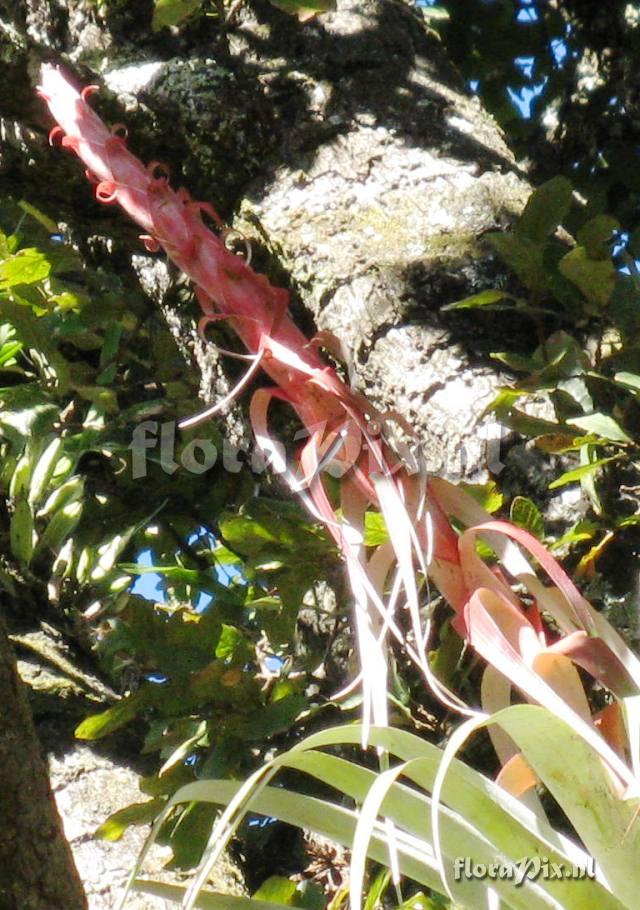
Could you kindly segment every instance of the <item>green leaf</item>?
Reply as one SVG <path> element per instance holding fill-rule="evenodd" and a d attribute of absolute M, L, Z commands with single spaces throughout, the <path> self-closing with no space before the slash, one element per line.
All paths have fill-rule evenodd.
<path fill-rule="evenodd" d="M 382 869 L 376 877 L 369 887 L 363 910 L 377 910 L 383 906 L 383 899 L 391 880 L 391 874 L 388 870 Z"/>
<path fill-rule="evenodd" d="M 608 308 L 608 314 L 614 323 L 626 335 L 635 334 L 640 328 L 640 294 L 633 277 L 619 274 Z"/>
<path fill-rule="evenodd" d="M 272 4 L 279 9 L 289 14 L 296 15 L 302 23 L 321 13 L 331 11 L 336 9 L 336 0 L 271 0 Z"/>
<path fill-rule="evenodd" d="M 621 519 L 615 522 L 616 527 L 621 528 L 632 526 L 640 525 L 640 514 L 635 514 Z"/>
<path fill-rule="evenodd" d="M 579 245 L 585 248 L 589 257 L 593 260 L 602 260 L 610 258 L 612 236 L 620 227 L 618 220 L 610 215 L 600 214 L 587 222 L 577 233 L 576 239 Z"/>
<path fill-rule="evenodd" d="M 20 251 L 13 256 L 0 263 L 0 287 L 7 289 L 21 285 L 31 285 L 43 280 L 49 276 L 51 269 L 51 262 L 43 253 L 33 248 L 27 248 Z"/>
<path fill-rule="evenodd" d="M 501 418 L 509 413 L 516 402 L 521 398 L 527 397 L 530 393 L 527 390 L 504 387 L 498 390 L 496 397 L 493 400 L 487 407 L 484 413 L 495 413 L 498 418 Z"/>
<path fill-rule="evenodd" d="M 504 364 L 515 371 L 531 373 L 536 369 L 536 365 L 532 357 L 512 352 L 493 352 L 489 355 L 495 360 Z"/>
<path fill-rule="evenodd" d="M 215 651 L 216 658 L 242 664 L 249 658 L 249 650 L 247 641 L 244 635 L 234 626 L 223 624 L 222 629 Z"/>
<path fill-rule="evenodd" d="M 509 413 L 501 417 L 501 422 L 511 429 L 525 436 L 534 437 L 556 433 L 563 428 L 561 424 L 552 422 L 545 419 L 532 416 L 525 413 L 516 408 L 512 408 Z"/>
<path fill-rule="evenodd" d="M 86 304 L 87 298 L 77 294 L 67 291 L 49 297 L 49 301 L 61 309 L 66 310 L 80 310 Z"/>
<path fill-rule="evenodd" d="M 449 902 L 444 898 L 437 900 L 426 896 L 424 892 L 420 891 L 401 903 L 395 910 L 454 910 Z"/>
<path fill-rule="evenodd" d="M 433 6 L 424 6 L 420 8 L 422 14 L 429 24 L 447 21 L 450 19 L 450 15 L 446 7 L 439 5 Z"/>
<path fill-rule="evenodd" d="M 198 863 L 202 855 L 215 815 L 213 807 L 202 804 L 194 803 L 183 810 L 168 832 L 168 837 L 162 839 L 168 842 L 173 852 L 172 866 L 180 868 L 191 868 Z"/>
<path fill-rule="evenodd" d="M 477 308 L 490 307 L 494 309 L 512 309 L 514 300 L 513 296 L 503 291 L 495 289 L 496 290 L 486 290 L 469 297 L 446 305 L 441 308 L 442 312 L 459 309 L 473 309 Z"/>
<path fill-rule="evenodd" d="M 637 823 L 638 798 L 623 799 L 610 773 L 595 750 L 564 721 L 542 708 L 531 705 L 518 705 L 499 712 L 493 717 L 521 748 L 524 757 L 566 813 L 617 898 L 630 908 L 636 906 L 640 879 L 637 857 L 640 846 L 640 827 Z M 555 748 L 548 748 L 551 741 Z"/>
<path fill-rule="evenodd" d="M 624 443 L 629 443 L 633 442 L 632 438 L 625 432 L 613 418 L 606 414 L 597 411 L 596 413 L 577 418 L 573 418 L 566 421 L 569 424 L 578 427 L 586 432 L 595 434 L 599 437 L 613 442 Z"/>
<path fill-rule="evenodd" d="M 57 232 L 59 228 L 58 224 L 33 205 L 23 199 L 17 203 L 18 207 L 24 212 L 32 217 L 36 221 L 44 227 L 49 234 Z"/>
<path fill-rule="evenodd" d="M 202 7 L 202 0 L 156 0 L 152 20 L 152 27 L 153 31 L 158 31 L 164 27 L 169 27 L 178 25 Z"/>
<path fill-rule="evenodd" d="M 282 910 L 282 905 L 260 901 L 254 898 L 218 893 L 203 889 L 200 893 L 194 906 L 200 910 Z M 155 896 L 175 904 L 181 904 L 187 889 L 186 885 L 178 885 L 145 879 L 135 879 L 134 884 L 134 891 Z"/>
<path fill-rule="evenodd" d="M 10 526 L 10 547 L 13 555 L 21 564 L 28 564 L 32 557 L 34 549 L 34 522 L 32 510 L 25 496 L 21 494 L 16 500 Z"/>
<path fill-rule="evenodd" d="M 561 258 L 558 266 L 560 273 L 578 287 L 588 301 L 600 307 L 605 306 L 609 301 L 614 290 L 618 274 L 614 265 L 610 259 L 591 259 L 585 247 L 579 246 Z"/>
<path fill-rule="evenodd" d="M 599 525 L 591 520 L 585 519 L 578 522 L 560 538 L 552 544 L 551 549 L 555 550 L 565 546 L 569 546 L 581 542 L 592 540 L 595 535 L 600 529 Z"/>
<path fill-rule="evenodd" d="M 154 799 L 146 802 L 132 804 L 112 814 L 96 830 L 95 835 L 103 840 L 114 842 L 120 840 L 125 832 L 131 825 L 150 824 L 160 812 L 164 804 L 164 799 Z"/>
<path fill-rule="evenodd" d="M 293 724 L 299 714 L 308 707 L 308 701 L 304 695 L 293 694 L 286 696 L 268 704 L 250 717 L 247 722 L 245 738 L 252 740 L 259 740 L 266 739 L 278 733 L 288 730 Z"/>
<path fill-rule="evenodd" d="M 564 473 L 559 477 L 549 484 L 549 489 L 556 489 L 571 483 L 577 482 L 592 474 L 606 464 L 613 461 L 617 460 L 616 456 L 604 458 L 581 466 Z"/>
<path fill-rule="evenodd" d="M 293 906 L 307 910 L 323 910 L 327 905 L 327 899 L 322 889 L 315 883 L 307 879 L 298 883 L 294 897 Z"/>
<path fill-rule="evenodd" d="M 79 724 L 75 731 L 75 736 L 82 740 L 95 740 L 101 738 L 125 725 L 136 716 L 143 705 L 143 700 L 140 693 L 124 698 L 102 713 L 89 716 Z"/>
<path fill-rule="evenodd" d="M 368 510 L 365 514 L 364 543 L 368 547 L 375 547 L 385 542 L 389 539 L 389 535 L 383 515 L 379 512 Z"/>
<path fill-rule="evenodd" d="M 499 490 L 495 481 L 489 481 L 483 484 L 479 484 L 461 483 L 460 485 L 463 490 L 470 495 L 487 511 L 492 514 L 502 507 L 503 501 L 503 495 Z"/>
<path fill-rule="evenodd" d="M 538 539 L 543 540 L 545 536 L 544 520 L 542 515 L 535 503 L 523 496 L 516 496 L 511 505 L 510 514 L 510 518 L 513 523 L 526 530 Z"/>
<path fill-rule="evenodd" d="M 640 393 L 640 375 L 628 372 L 621 371 L 614 375 L 614 382 L 636 393 Z"/>
<path fill-rule="evenodd" d="M 497 785 L 454 758 L 443 791 L 444 806 L 439 816 L 440 840 L 445 868 L 452 870 L 455 856 L 471 855 L 476 862 L 494 862 L 497 855 L 513 861 L 526 857 L 545 856 L 552 862 L 569 862 L 579 849 Z M 345 845 L 352 846 L 363 803 L 376 783 L 377 773 L 347 760 L 313 750 L 334 744 L 360 744 L 363 727 L 352 725 L 318 733 L 274 761 L 273 767 L 291 768 L 309 774 L 347 797 L 340 805 L 283 787 L 264 786 L 270 775 L 252 792 L 250 811 L 308 828 Z M 400 837 L 397 856 L 400 872 L 429 889 L 443 890 L 438 867 L 422 858 L 432 855 L 433 831 L 431 827 L 430 796 L 394 781 L 387 786 L 381 814 L 417 839 L 408 848 Z M 517 887 L 499 877 L 489 883 L 513 910 L 540 910 L 558 905 L 567 910 L 623 910 L 623 905 L 597 881 L 546 877 L 534 883 L 526 879 Z M 369 745 L 383 748 L 403 761 L 403 775 L 425 791 L 432 792 L 443 752 L 432 744 L 400 730 L 374 727 L 369 730 Z M 207 779 L 186 786 L 172 798 L 170 804 L 200 799 L 227 805 L 238 793 L 241 783 Z M 463 880 L 455 883 L 455 895 L 465 907 L 486 906 L 486 882 Z M 389 862 L 388 833 L 382 824 L 371 834 L 366 849 L 370 858 L 387 866 Z M 550 751 L 541 722 L 534 725 L 539 746 Z M 212 835 L 212 845 L 220 834 L 217 829 Z M 543 711 L 527 705 L 515 708 Z M 355 800 L 357 809 L 346 808 Z M 581 766 L 574 765 L 576 776 Z"/>
<path fill-rule="evenodd" d="M 2 346 L 0 350 L 0 367 L 13 361 L 17 354 L 19 354 L 23 347 L 22 341 L 10 341 Z"/>
<path fill-rule="evenodd" d="M 282 876 L 271 876 L 263 882 L 261 886 L 253 893 L 253 898 L 261 900 L 283 904 L 289 906 L 294 904 L 294 898 L 296 891 L 296 883 Z"/>
<path fill-rule="evenodd" d="M 572 203 L 572 187 L 570 182 L 561 176 L 550 179 L 535 190 L 529 198 L 516 228 L 517 234 L 536 242 L 544 242 L 549 234 L 555 230 L 568 213 Z"/>
<path fill-rule="evenodd" d="M 543 259 L 543 246 L 524 236 L 495 232 L 485 236 L 501 258 L 515 273 L 523 285 L 533 291 L 538 291 L 546 286 L 546 274 Z"/>
<path fill-rule="evenodd" d="M 430 652 L 429 657 L 434 675 L 447 686 L 451 683 L 454 673 L 458 666 L 464 645 L 463 639 L 451 626 L 450 622 L 446 620 L 439 632 L 439 643 L 435 651 Z"/>

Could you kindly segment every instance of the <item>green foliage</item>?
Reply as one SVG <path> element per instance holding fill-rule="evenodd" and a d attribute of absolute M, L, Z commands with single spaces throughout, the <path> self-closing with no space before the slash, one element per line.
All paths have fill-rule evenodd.
<path fill-rule="evenodd" d="M 534 325 L 541 343 L 530 353 L 503 351 L 492 356 L 522 376 L 517 382 L 498 391 L 489 409 L 502 424 L 531 439 L 542 452 L 562 458 L 563 470 L 548 484 L 551 491 L 579 483 L 595 517 L 564 533 L 557 546 L 577 547 L 582 556 L 577 571 L 593 579 L 598 559 L 613 541 L 633 529 L 639 520 L 632 502 L 618 493 L 622 475 L 628 484 L 637 474 L 640 422 L 637 398 L 640 387 L 640 285 L 635 276 L 635 264 L 631 262 L 627 276 L 613 252 L 619 222 L 606 214 L 590 217 L 588 212 L 573 203 L 570 184 L 563 178 L 555 178 L 534 191 L 520 219 L 510 232 L 488 234 L 488 242 L 517 278 L 521 291 L 513 294 L 491 290 L 453 305 L 457 308 L 478 307 L 477 298 L 484 294 L 503 301 L 502 306 L 511 306 Z M 545 531 L 535 505 L 517 497 L 511 508 L 511 520 L 541 537 Z M 570 236 L 556 233 L 564 220 L 576 226 L 577 244 L 570 248 Z M 544 418 L 532 413 L 529 404 L 543 400 L 549 404 Z"/>
<path fill-rule="evenodd" d="M 0 548 L 12 561 L 11 572 L 0 564 L 0 586 L 17 598 L 16 571 L 25 585 L 46 586 L 52 605 L 92 642 L 98 661 L 124 696 L 105 711 L 85 719 L 75 731 L 79 739 L 96 740 L 132 723 L 144 734 L 144 751 L 159 755 L 160 773 L 144 782 L 151 801 L 121 811 L 102 825 L 101 835 L 116 840 L 129 824 L 146 824 L 178 786 L 203 774 L 244 775 L 281 739 L 285 742 L 325 703 L 317 688 L 309 695 L 307 672 L 318 666 L 326 647 L 321 637 L 297 657 L 294 642 L 295 620 L 316 585 L 334 570 L 337 556 L 325 533 L 309 521 L 300 508 L 270 495 L 269 478 L 252 476 L 248 468 L 228 473 L 218 459 L 205 476 L 188 472 L 181 455 L 192 438 L 203 439 L 221 449 L 222 436 L 214 425 L 175 434 L 175 452 L 148 448 L 141 477 L 135 473 L 134 431 L 146 419 L 165 426 L 193 413 L 198 388 L 161 319 L 131 281 L 85 269 L 71 247 L 60 241 L 45 214 L 8 200 L 0 211 L 0 224 L 18 223 L 19 230 L 0 232 L 0 497 Z M 208 812 L 180 810 L 163 832 L 177 865 L 191 865 L 199 858 L 212 818 Z M 150 573 L 160 582 L 155 603 L 131 590 Z M 150 557 L 151 566 L 137 561 L 143 551 Z M 209 605 L 195 609 L 202 597 Z"/>
<path fill-rule="evenodd" d="M 370 744 L 393 755 L 393 768 L 379 775 L 363 763 L 324 751 L 331 747 L 359 744 L 363 732 L 359 726 L 337 727 L 309 737 L 258 771 L 244 784 L 219 780 L 201 781 L 179 790 L 164 811 L 168 816 L 179 803 L 194 800 L 226 807 L 213 831 L 195 883 L 188 888 L 163 893 L 187 909 L 218 896 L 204 888 L 207 874 L 246 812 L 274 815 L 353 848 L 351 898 L 360 907 L 366 858 L 388 866 L 394 849 L 396 866 L 404 876 L 433 892 L 449 893 L 454 906 L 477 907 L 486 905 L 488 887 L 497 891 L 505 907 L 524 910 L 561 906 L 567 910 L 621 910 L 633 907 L 638 886 L 634 860 L 640 830 L 635 823 L 639 798 L 622 796 L 591 747 L 565 723 L 537 705 L 515 705 L 462 727 L 445 751 L 408 732 L 374 727 L 369 734 Z M 529 810 L 502 788 L 454 757 L 471 728 L 497 723 L 511 737 L 579 831 L 589 851 L 583 851 L 554 829 L 540 813 Z M 524 858 L 546 860 L 571 871 L 575 864 L 586 869 L 592 856 L 612 888 L 589 876 L 522 875 L 522 882 L 507 874 L 491 878 L 455 877 L 456 862 L 468 855 L 477 863 L 519 864 Z M 319 799 L 303 789 L 273 785 L 274 775 L 289 768 L 328 785 L 336 796 Z M 275 879 L 255 896 L 282 906 L 290 906 L 295 884 Z M 431 906 L 449 906 L 434 898 Z M 549 749 L 549 730 L 556 747 Z M 400 906 L 418 906 L 414 900 Z"/>
<path fill-rule="evenodd" d="M 571 180 L 585 200 L 590 215 L 602 218 L 612 217 L 631 233 L 636 230 L 640 187 L 632 141 L 632 111 L 636 100 L 622 83 L 624 73 L 637 68 L 640 51 L 639 33 L 633 23 L 634 7 L 614 5 L 600 9 L 598 16 L 585 4 L 524 3 L 519 0 L 442 0 L 436 17 L 426 8 L 429 27 L 437 29 L 447 52 L 483 104 L 500 123 L 517 155 L 532 161 L 538 182 L 560 173 Z M 553 207 L 558 204 L 558 221 L 563 220 L 560 197 L 548 199 Z M 576 236 L 581 247 L 586 239 Z"/>
<path fill-rule="evenodd" d="M 203 4 L 201 0 L 155 0 L 152 22 L 152 27 L 155 32 L 164 27 L 173 26 L 177 26 L 181 24 L 195 13 L 200 10 Z"/>
<path fill-rule="evenodd" d="M 297 884 L 290 880 L 281 876 L 272 876 L 263 883 L 253 896 L 254 900 L 266 901 L 280 906 L 297 907 L 306 910 L 323 910 L 326 901 L 321 890 L 316 886 L 309 886 L 307 882 Z"/>
<path fill-rule="evenodd" d="M 543 517 L 538 508 L 530 499 L 522 496 L 516 496 L 511 503 L 510 512 L 510 519 L 513 523 L 526 530 L 541 541 L 544 538 L 545 534 Z"/>

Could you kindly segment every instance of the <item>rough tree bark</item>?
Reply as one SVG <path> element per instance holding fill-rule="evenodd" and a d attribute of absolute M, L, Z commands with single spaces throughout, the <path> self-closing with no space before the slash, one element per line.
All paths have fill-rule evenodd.
<path fill-rule="evenodd" d="M 49 783 L 47 768 L 40 749 L 24 687 L 17 673 L 16 664 L 3 620 L 0 616 L 0 805 L 2 809 L 2 834 L 0 838 L 0 906 L 5 910 L 80 910 L 87 907 L 86 898 L 64 835 Z"/>
<path fill-rule="evenodd" d="M 95 104 L 113 122 L 127 120 L 133 149 L 147 159 L 164 159 L 195 196 L 212 202 L 251 239 L 257 265 L 292 290 L 292 307 L 305 330 L 330 329 L 350 349 L 353 381 L 380 404 L 399 410 L 418 431 L 433 470 L 453 476 L 475 474 L 484 467 L 478 415 L 491 394 L 496 375 L 482 358 L 495 342 L 484 337 L 479 322 L 463 333 L 460 320 L 442 318 L 439 307 L 503 280 L 499 268 L 478 242 L 483 232 L 501 226 L 520 210 L 529 188 L 495 124 L 468 93 L 416 11 L 400 0 L 338 0 L 338 10 L 304 26 L 261 0 L 241 9 L 234 27 L 220 29 L 209 17 L 178 33 L 150 34 L 150 3 L 94 3 L 87 0 L 30 0 L 4 12 L 5 47 L 0 59 L 0 84 L 13 86 L 0 97 L 3 142 L 0 152 L 0 193 L 25 198 L 68 226 L 71 237 L 106 270 L 122 262 L 159 303 L 185 352 L 202 376 L 202 397 L 209 402 L 229 387 L 214 349 L 196 336 L 197 306 L 176 306 L 165 264 L 146 255 L 121 216 L 94 203 L 76 162 L 46 147 L 47 118 L 33 95 L 39 61 L 52 58 L 75 66 L 80 79 L 111 88 Z M 19 792 L 19 766 L 7 764 L 2 792 Z M 225 426 L 238 440 L 245 432 L 240 410 Z M 106 257 L 104 238 L 114 238 Z M 48 811 L 48 796 L 37 811 Z"/>

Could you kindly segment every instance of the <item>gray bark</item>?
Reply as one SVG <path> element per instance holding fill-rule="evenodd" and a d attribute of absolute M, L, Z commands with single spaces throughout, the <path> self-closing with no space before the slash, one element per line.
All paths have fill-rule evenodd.
<path fill-rule="evenodd" d="M 246 223 L 257 216 L 319 328 L 331 330 L 350 348 L 359 387 L 379 403 L 400 411 L 420 434 L 431 470 L 452 475 L 477 471 L 484 455 L 477 434 L 479 415 L 495 384 L 495 372 L 473 362 L 480 350 L 454 343 L 447 326 L 438 316 L 439 307 L 492 284 L 495 268 L 478 242 L 484 232 L 499 227 L 520 210 L 528 190 L 496 125 L 465 91 L 458 76 L 448 64 L 436 39 L 428 33 L 416 13 L 401 3 L 346 0 L 312 32 L 302 32 L 294 57 L 259 41 L 259 25 L 250 18 L 230 43 L 235 55 L 250 60 L 277 101 L 282 82 L 299 98 L 278 159 L 266 175 L 253 183 L 240 209 Z"/>

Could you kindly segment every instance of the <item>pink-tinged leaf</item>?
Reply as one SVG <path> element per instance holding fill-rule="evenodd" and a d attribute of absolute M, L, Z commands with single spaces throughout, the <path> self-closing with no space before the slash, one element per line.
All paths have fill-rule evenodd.
<path fill-rule="evenodd" d="M 589 673 L 592 677 L 600 682 L 619 698 L 625 697 L 636 694 L 636 686 L 626 669 L 619 659 L 601 638 L 589 637 L 585 632 L 580 630 L 563 637 L 549 647 L 549 651 L 565 655 Z"/>
<path fill-rule="evenodd" d="M 489 590 L 482 590 L 474 593 L 465 609 L 467 627 L 475 649 L 514 684 L 529 699 L 545 707 L 566 723 L 592 747 L 631 793 L 637 792 L 640 783 L 626 765 L 597 732 L 592 724 L 586 721 L 570 707 L 565 700 L 530 667 L 503 633 L 499 625 L 501 608 L 499 595 Z M 505 609 L 512 609 L 512 605 L 505 601 L 502 605 Z"/>
<path fill-rule="evenodd" d="M 534 656 L 531 666 L 534 671 L 552 688 L 561 696 L 570 708 L 586 722 L 591 722 L 591 711 L 578 673 L 570 659 L 564 655 L 545 650 Z"/>
<path fill-rule="evenodd" d="M 484 531 L 496 532 L 512 539 L 529 551 L 536 559 L 562 593 L 573 610 L 576 623 L 591 635 L 595 630 L 593 620 L 588 604 L 571 580 L 554 558 L 537 539 L 527 531 L 505 521 L 492 520 L 473 527 L 473 532 L 478 533 Z"/>
<path fill-rule="evenodd" d="M 519 601 L 517 597 L 503 579 L 484 562 L 477 552 L 476 547 L 476 528 L 470 528 L 461 534 L 458 545 L 461 569 L 467 589 L 473 591 L 481 587 L 488 588 L 495 591 L 514 604 L 514 606 L 519 606 Z"/>

